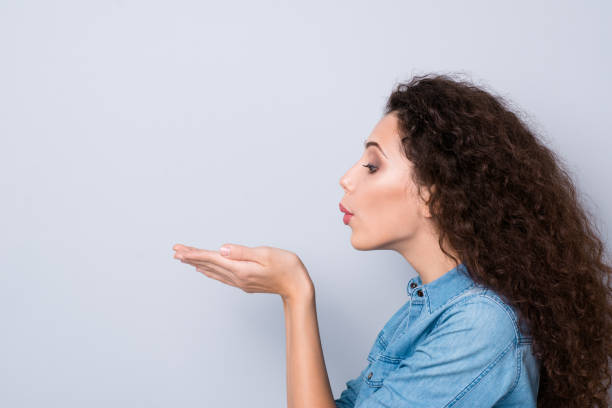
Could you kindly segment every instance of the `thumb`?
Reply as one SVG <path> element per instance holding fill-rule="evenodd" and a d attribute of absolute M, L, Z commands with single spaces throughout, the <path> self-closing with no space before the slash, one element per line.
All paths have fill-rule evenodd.
<path fill-rule="evenodd" d="M 219 252 L 225 257 L 234 260 L 253 261 L 257 261 L 260 257 L 257 248 L 253 248 L 245 246 L 233 244 L 223 244 L 220 248 Z"/>

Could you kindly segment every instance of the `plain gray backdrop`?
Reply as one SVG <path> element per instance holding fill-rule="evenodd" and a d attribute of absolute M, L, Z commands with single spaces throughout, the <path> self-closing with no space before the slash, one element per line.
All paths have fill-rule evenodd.
<path fill-rule="evenodd" d="M 247 293 L 207 277 L 173 258 L 172 245 L 178 243 L 216 250 L 225 242 L 251 246 L 269 245 L 297 252 L 307 267 L 316 287 L 318 317 L 326 364 L 335 398 L 365 366 L 367 352 L 383 324 L 407 299 L 405 287 L 415 270 L 397 253 L 388 251 L 360 252 L 350 246 L 350 227 L 343 224 L 338 204 L 344 195 L 338 180 L 362 154 L 363 142 L 381 117 L 384 103 L 394 84 L 424 73 L 457 73 L 512 101 L 542 138 L 563 157 L 607 243 L 612 221 L 610 184 L 612 35 L 610 2 L 364 1 L 323 2 L 239 1 L 0 1 L 0 171 L 1 193 L 0 278 L 0 405 L 4 407 L 280 407 L 286 404 L 285 332 L 282 305 L 279 295 Z"/>

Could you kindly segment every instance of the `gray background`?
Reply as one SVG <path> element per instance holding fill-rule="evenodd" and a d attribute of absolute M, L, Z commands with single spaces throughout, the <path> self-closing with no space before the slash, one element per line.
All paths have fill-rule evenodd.
<path fill-rule="evenodd" d="M 225 241 L 249 246 L 270 245 L 294 251 L 302 258 L 316 285 L 319 322 L 325 358 L 335 398 L 366 364 L 366 353 L 385 322 L 406 299 L 405 284 L 415 272 L 399 254 L 390 251 L 360 252 L 350 246 L 350 228 L 342 224 L 338 203 L 343 196 L 338 180 L 362 153 L 362 143 L 381 116 L 383 105 L 394 84 L 417 74 L 458 72 L 508 98 L 531 119 L 531 124 L 566 161 L 607 242 L 612 222 L 612 195 L 609 189 L 611 111 L 611 8 L 609 2 L 376 1 L 310 2 L 92 1 L 0 1 L 0 211 L 1 217 L 0 254 L 0 405 L 7 407 L 203 407 L 278 407 L 286 405 L 285 337 L 282 302 L 276 294 L 250 294 L 208 278 L 173 258 L 172 244 L 181 243 L 215 250 Z"/>

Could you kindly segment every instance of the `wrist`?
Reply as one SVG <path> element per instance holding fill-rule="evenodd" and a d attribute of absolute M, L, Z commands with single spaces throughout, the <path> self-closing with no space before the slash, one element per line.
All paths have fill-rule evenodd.
<path fill-rule="evenodd" d="M 292 289 L 281 295 L 284 304 L 291 304 L 303 302 L 309 302 L 313 300 L 315 295 L 315 290 L 313 282 L 307 274 L 305 274 L 305 278 L 295 285 Z"/>

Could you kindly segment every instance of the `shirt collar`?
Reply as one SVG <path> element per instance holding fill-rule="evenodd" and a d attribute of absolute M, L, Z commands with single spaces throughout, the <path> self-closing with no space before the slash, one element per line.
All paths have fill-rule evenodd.
<path fill-rule="evenodd" d="M 460 263 L 458 266 L 453 268 L 433 281 L 423 285 L 421 278 L 418 274 L 408 281 L 406 289 L 411 298 L 416 300 L 423 299 L 428 305 L 430 313 L 467 289 L 475 284 L 468 272 L 464 264 Z M 423 296 L 419 297 L 417 293 L 422 290 Z"/>

